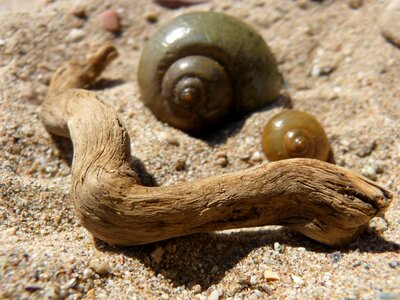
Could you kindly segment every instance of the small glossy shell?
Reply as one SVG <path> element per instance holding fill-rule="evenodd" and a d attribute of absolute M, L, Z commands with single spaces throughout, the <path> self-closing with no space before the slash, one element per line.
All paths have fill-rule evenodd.
<path fill-rule="evenodd" d="M 169 22 L 152 36 L 143 49 L 139 64 L 138 77 L 141 99 L 150 109 L 158 119 L 180 129 L 192 133 L 205 133 L 228 118 L 236 117 L 258 108 L 273 100 L 279 95 L 281 87 L 281 79 L 275 59 L 262 37 L 252 28 L 237 18 L 220 13 L 210 12 L 195 12 L 182 15 Z"/>
<path fill-rule="evenodd" d="M 330 149 L 328 139 L 324 130 L 318 121 L 311 115 L 304 112 L 293 110 L 288 110 L 275 115 L 267 124 L 264 129 L 262 138 L 263 150 L 269 160 L 272 161 L 291 158 L 312 158 L 327 161 Z"/>

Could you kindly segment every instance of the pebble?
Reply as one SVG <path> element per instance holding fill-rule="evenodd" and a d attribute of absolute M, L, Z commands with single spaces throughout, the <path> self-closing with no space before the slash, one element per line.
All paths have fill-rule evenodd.
<path fill-rule="evenodd" d="M 296 275 L 293 275 L 292 273 L 291 277 L 294 283 L 299 284 L 297 285 L 302 285 L 304 284 L 304 280 L 300 277 Z"/>
<path fill-rule="evenodd" d="M 104 261 L 94 260 L 92 260 L 89 264 L 89 265 L 97 274 L 102 275 L 108 273 L 110 273 L 110 267 L 108 263 Z"/>
<path fill-rule="evenodd" d="M 265 270 L 264 271 L 263 276 L 265 280 L 270 281 L 278 281 L 280 280 L 280 276 L 277 273 L 267 269 Z"/>
<path fill-rule="evenodd" d="M 76 286 L 78 282 L 76 278 L 74 277 L 75 278 L 71 278 L 65 286 L 66 289 L 68 289 L 72 288 Z"/>
<path fill-rule="evenodd" d="M 250 299 L 257 299 L 262 298 L 263 295 L 262 292 L 257 289 L 256 289 L 250 297 Z"/>
<path fill-rule="evenodd" d="M 177 138 L 171 136 L 167 136 L 165 140 L 167 143 L 173 146 L 179 146 L 180 144 L 178 140 L 177 139 Z"/>
<path fill-rule="evenodd" d="M 58 289 L 56 287 L 52 286 L 45 290 L 43 295 L 43 299 L 60 299 L 60 294 L 59 296 Z"/>
<path fill-rule="evenodd" d="M 71 29 L 67 36 L 67 40 L 71 42 L 76 42 L 82 39 L 86 34 L 86 32 L 82 29 L 76 28 L 72 28 L 74 29 Z"/>
<path fill-rule="evenodd" d="M 5 40 L 1 39 L 0 40 L 0 47 L 4 46 L 5 44 Z"/>
<path fill-rule="evenodd" d="M 370 229 L 374 230 L 378 232 L 383 232 L 387 230 L 388 229 L 388 225 L 385 219 L 380 217 L 376 217 L 372 219 L 369 224 Z"/>
<path fill-rule="evenodd" d="M 221 158 L 217 158 L 216 163 L 222 167 L 226 167 L 228 165 L 228 161 L 226 157 L 219 157 Z"/>
<path fill-rule="evenodd" d="M 84 18 L 86 17 L 86 13 L 85 8 L 79 1 L 76 1 L 73 5 L 71 9 L 71 14 L 79 18 Z"/>
<path fill-rule="evenodd" d="M 341 252 L 339 251 L 335 251 L 337 252 L 332 253 L 332 259 L 333 263 L 337 263 L 341 260 L 342 256 Z"/>
<path fill-rule="evenodd" d="M 250 159 L 250 160 L 255 162 L 259 162 L 263 160 L 263 156 L 261 152 L 259 151 L 255 151 L 252 155 Z"/>
<path fill-rule="evenodd" d="M 356 151 L 356 155 L 363 158 L 364 157 L 369 156 L 376 147 L 376 142 L 375 140 L 369 143 L 360 145 L 360 146 Z"/>
<path fill-rule="evenodd" d="M 398 261 L 393 261 L 388 263 L 389 267 L 394 269 L 400 266 L 400 262 Z"/>
<path fill-rule="evenodd" d="M 114 9 L 110 9 L 104 11 L 98 15 L 98 19 L 100 23 L 100 26 L 103 30 L 108 31 L 114 33 L 118 33 L 120 30 L 120 22 L 118 14 Z"/>
<path fill-rule="evenodd" d="M 155 3 L 161 6 L 172 9 L 181 8 L 179 7 L 195 5 L 209 2 L 209 0 L 153 0 Z"/>
<path fill-rule="evenodd" d="M 275 242 L 274 245 L 274 251 L 278 253 L 282 253 L 282 249 L 283 250 L 281 245 L 277 242 Z"/>
<path fill-rule="evenodd" d="M 207 300 L 216 300 L 220 299 L 220 298 L 223 294 L 223 290 L 221 289 L 215 289 L 215 291 L 214 289 L 208 297 Z"/>
<path fill-rule="evenodd" d="M 151 24 L 154 24 L 158 22 L 159 18 L 159 13 L 157 12 L 150 12 L 145 15 L 145 17 L 146 21 Z"/>
<path fill-rule="evenodd" d="M 377 174 L 381 171 L 378 164 L 376 162 L 372 162 L 372 163 L 366 165 L 362 168 L 361 173 L 364 176 L 372 180 L 376 180 L 377 178 Z"/>
<path fill-rule="evenodd" d="M 88 299 L 95 299 L 96 295 L 95 291 L 94 289 L 90 289 L 87 293 L 86 295 Z"/>
<path fill-rule="evenodd" d="M 391 0 L 381 14 L 379 22 L 382 35 L 391 42 L 400 48 L 400 0 Z"/>
<path fill-rule="evenodd" d="M 159 264 L 161 262 L 165 251 L 164 250 L 161 246 L 160 246 L 155 249 L 155 250 L 151 252 L 150 256 L 153 261 L 157 264 Z"/>
<path fill-rule="evenodd" d="M 326 76 L 331 74 L 336 68 L 337 67 L 329 65 L 321 66 L 316 64 L 312 67 L 311 74 L 310 72 L 311 77 L 315 78 L 319 76 Z"/>
<path fill-rule="evenodd" d="M 253 275 L 254 276 L 251 276 L 249 281 L 251 285 L 256 285 L 258 283 L 258 279 L 257 276 Z"/>
<path fill-rule="evenodd" d="M 186 161 L 183 159 L 178 159 L 174 164 L 174 169 L 177 171 L 184 171 L 186 168 Z"/>
<path fill-rule="evenodd" d="M 94 274 L 92 269 L 87 268 L 83 270 L 82 274 L 82 278 L 85 279 L 91 278 Z"/>
<path fill-rule="evenodd" d="M 1 232 L 3 234 L 7 236 L 12 236 L 16 235 L 17 229 L 17 227 L 12 227 L 10 228 L 9 228 Z"/>
<path fill-rule="evenodd" d="M 363 4 L 363 0 L 347 0 L 347 3 L 349 7 L 353 9 L 357 9 L 361 7 Z"/>

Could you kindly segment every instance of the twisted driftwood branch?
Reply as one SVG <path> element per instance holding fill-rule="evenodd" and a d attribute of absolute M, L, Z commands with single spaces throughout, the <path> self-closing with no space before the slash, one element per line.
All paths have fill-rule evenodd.
<path fill-rule="evenodd" d="M 41 117 L 44 125 L 50 133 L 71 138 L 74 148 L 74 157 L 72 165 L 72 197 L 77 217 L 83 226 L 98 238 L 112 244 L 127 245 L 143 244 L 194 233 L 244 227 L 271 225 L 285 225 L 327 245 L 336 246 L 346 244 L 358 236 L 368 224 L 370 219 L 386 209 L 391 201 L 390 193 L 377 184 L 344 168 L 312 159 L 293 159 L 266 164 L 242 171 L 203 179 L 167 187 L 146 187 L 141 185 L 137 175 L 130 167 L 130 145 L 129 136 L 126 129 L 113 110 L 99 99 L 94 92 L 82 89 L 90 85 L 117 54 L 113 46 L 105 46 L 84 63 L 71 62 L 57 71 L 52 78 L 48 96 L 42 106 Z"/>

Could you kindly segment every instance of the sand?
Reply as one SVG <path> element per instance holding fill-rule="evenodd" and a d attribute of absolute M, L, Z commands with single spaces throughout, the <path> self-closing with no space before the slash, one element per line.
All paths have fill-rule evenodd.
<path fill-rule="evenodd" d="M 79 1 L 87 18 L 75 17 L 77 7 L 70 1 L 8 1 L 0 2 L 0 199 L 0 299 L 266 299 L 400 299 L 400 232 L 399 217 L 400 169 L 400 49 L 382 37 L 378 22 L 379 15 L 387 1 L 366 0 L 357 8 L 352 8 L 357 1 L 259 0 L 237 1 L 217 1 L 178 10 L 167 10 L 148 1 Z M 394 201 L 384 217 L 373 219 L 368 230 L 355 242 L 343 248 L 331 249 L 285 228 L 270 227 L 193 235 L 137 247 L 115 247 L 96 240 L 76 221 L 69 196 L 71 151 L 70 144 L 58 140 L 59 148 L 43 127 L 38 115 L 52 74 L 59 65 L 74 57 L 81 58 L 106 41 L 113 41 L 121 55 L 105 72 L 100 83 L 94 88 L 119 114 L 130 132 L 132 153 L 146 184 L 167 185 L 243 169 L 268 162 L 263 154 L 260 139 L 263 126 L 275 114 L 284 109 L 282 103 L 276 103 L 247 115 L 241 120 L 228 124 L 207 138 L 195 138 L 158 121 L 140 101 L 137 80 L 137 64 L 143 45 L 161 24 L 184 12 L 195 10 L 222 11 L 241 18 L 259 30 L 276 56 L 294 108 L 306 111 L 316 116 L 327 132 L 336 164 L 353 170 L 381 183 L 394 193 Z M 108 8 L 116 9 L 121 19 L 121 33 L 116 35 L 100 29 L 97 15 Z M 228 165 L 219 159 L 226 154 Z"/>

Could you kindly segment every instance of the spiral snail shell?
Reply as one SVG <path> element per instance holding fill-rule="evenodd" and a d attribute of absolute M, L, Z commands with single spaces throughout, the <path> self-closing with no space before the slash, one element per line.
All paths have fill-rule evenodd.
<path fill-rule="evenodd" d="M 262 37 L 251 27 L 238 19 L 221 13 L 209 12 L 195 12 L 182 15 L 174 19 L 156 32 L 145 45 L 139 62 L 138 79 L 142 100 L 150 109 L 158 119 L 184 131 L 191 133 L 203 133 L 232 116 L 236 117 L 260 107 L 271 101 L 278 96 L 281 88 L 281 79 L 275 59 Z"/>
<path fill-rule="evenodd" d="M 318 121 L 311 115 L 304 112 L 293 110 L 288 110 L 275 115 L 267 124 L 264 128 L 262 139 L 263 150 L 269 160 L 273 161 L 290 158 L 314 158 L 327 162 L 330 149 L 328 139 L 324 130 Z"/>

